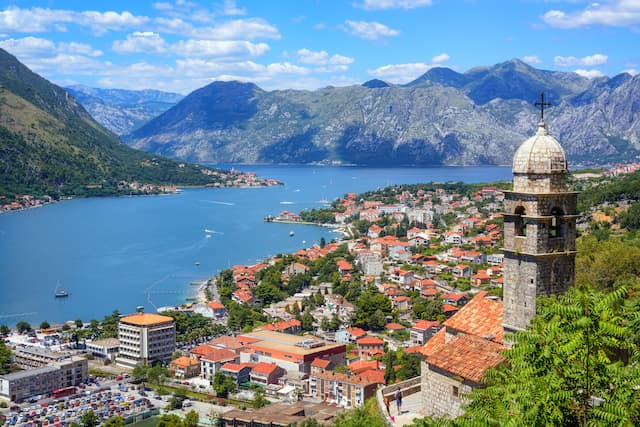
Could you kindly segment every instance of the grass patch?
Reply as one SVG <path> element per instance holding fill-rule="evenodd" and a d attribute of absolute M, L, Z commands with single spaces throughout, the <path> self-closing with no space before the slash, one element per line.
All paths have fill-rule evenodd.
<path fill-rule="evenodd" d="M 145 419 L 139 422 L 128 425 L 128 426 L 133 427 L 155 427 L 159 421 L 160 420 L 160 416 L 154 416 Z"/>
<path fill-rule="evenodd" d="M 95 378 L 96 377 L 115 378 L 117 375 L 113 373 L 93 368 L 90 368 L 88 371 L 91 376 L 92 374 Z"/>

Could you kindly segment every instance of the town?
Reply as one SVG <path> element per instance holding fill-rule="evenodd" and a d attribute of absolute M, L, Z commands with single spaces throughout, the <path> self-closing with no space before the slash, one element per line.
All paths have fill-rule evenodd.
<path fill-rule="evenodd" d="M 0 398 L 6 402 L 2 420 L 10 425 L 67 425 L 88 422 L 85 414 L 90 413 L 95 426 L 118 417 L 128 424 L 161 414 L 172 414 L 222 426 L 259 425 L 286 426 L 312 419 L 322 425 L 332 423 L 348 410 L 373 404 L 392 425 L 406 425 L 425 415 L 460 415 L 464 395 L 482 383 L 484 372 L 500 363 L 508 313 L 503 313 L 505 252 L 519 258 L 524 247 L 510 252 L 515 240 L 527 237 L 516 217 L 503 215 L 518 193 L 507 191 L 509 184 L 478 185 L 455 183 L 434 183 L 395 186 L 358 195 L 349 193 L 324 209 L 295 212 L 283 211 L 271 220 L 337 226 L 343 237 L 330 242 L 323 240 L 291 254 L 280 254 L 252 265 L 236 265 L 209 279 L 199 292 L 197 302 L 159 309 L 157 313 L 145 313 L 141 306 L 132 314 L 113 313 L 101 322 L 70 321 L 62 325 L 43 324 L 38 331 L 21 321 L 13 332 L 4 325 L 0 331 L 11 354 L 12 373 L 0 375 Z M 549 232 L 554 242 L 576 239 L 568 222 L 562 227 L 553 223 Z M 573 256 L 564 248 L 557 257 Z M 511 322 L 529 321 L 516 315 Z"/>

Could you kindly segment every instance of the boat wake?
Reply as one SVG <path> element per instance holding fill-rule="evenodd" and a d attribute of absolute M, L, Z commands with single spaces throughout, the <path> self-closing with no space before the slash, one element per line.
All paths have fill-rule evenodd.
<path fill-rule="evenodd" d="M 280 204 L 285 205 L 290 205 L 295 204 L 295 202 L 287 201 L 281 201 Z"/>
<path fill-rule="evenodd" d="M 235 204 L 236 203 L 220 201 L 204 200 L 200 200 L 201 202 L 213 204 L 228 206 L 234 206 Z"/>
<path fill-rule="evenodd" d="M 217 234 L 224 235 L 224 233 L 222 232 L 217 231 L 206 228 L 205 227 L 204 231 L 207 235 L 208 238 L 211 234 Z"/>

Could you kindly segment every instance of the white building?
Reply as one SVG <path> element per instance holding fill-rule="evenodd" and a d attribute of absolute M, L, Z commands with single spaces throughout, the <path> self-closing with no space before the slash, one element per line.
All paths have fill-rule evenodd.
<path fill-rule="evenodd" d="M 118 331 L 120 345 L 119 356 L 116 361 L 119 366 L 134 367 L 138 365 L 149 365 L 157 361 L 164 362 L 169 362 L 175 349 L 176 331 L 174 319 L 168 316 L 140 312 L 120 319 Z"/>

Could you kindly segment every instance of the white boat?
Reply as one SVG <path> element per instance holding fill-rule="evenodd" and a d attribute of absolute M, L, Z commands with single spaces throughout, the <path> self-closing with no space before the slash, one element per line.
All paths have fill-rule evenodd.
<path fill-rule="evenodd" d="M 294 231 L 290 231 L 289 234 L 290 237 L 293 237 L 295 235 Z"/>
<path fill-rule="evenodd" d="M 58 283 L 54 292 L 55 299 L 56 298 L 64 298 L 69 296 L 69 292 L 64 289 L 58 289 L 60 288 L 60 284 Z"/>

